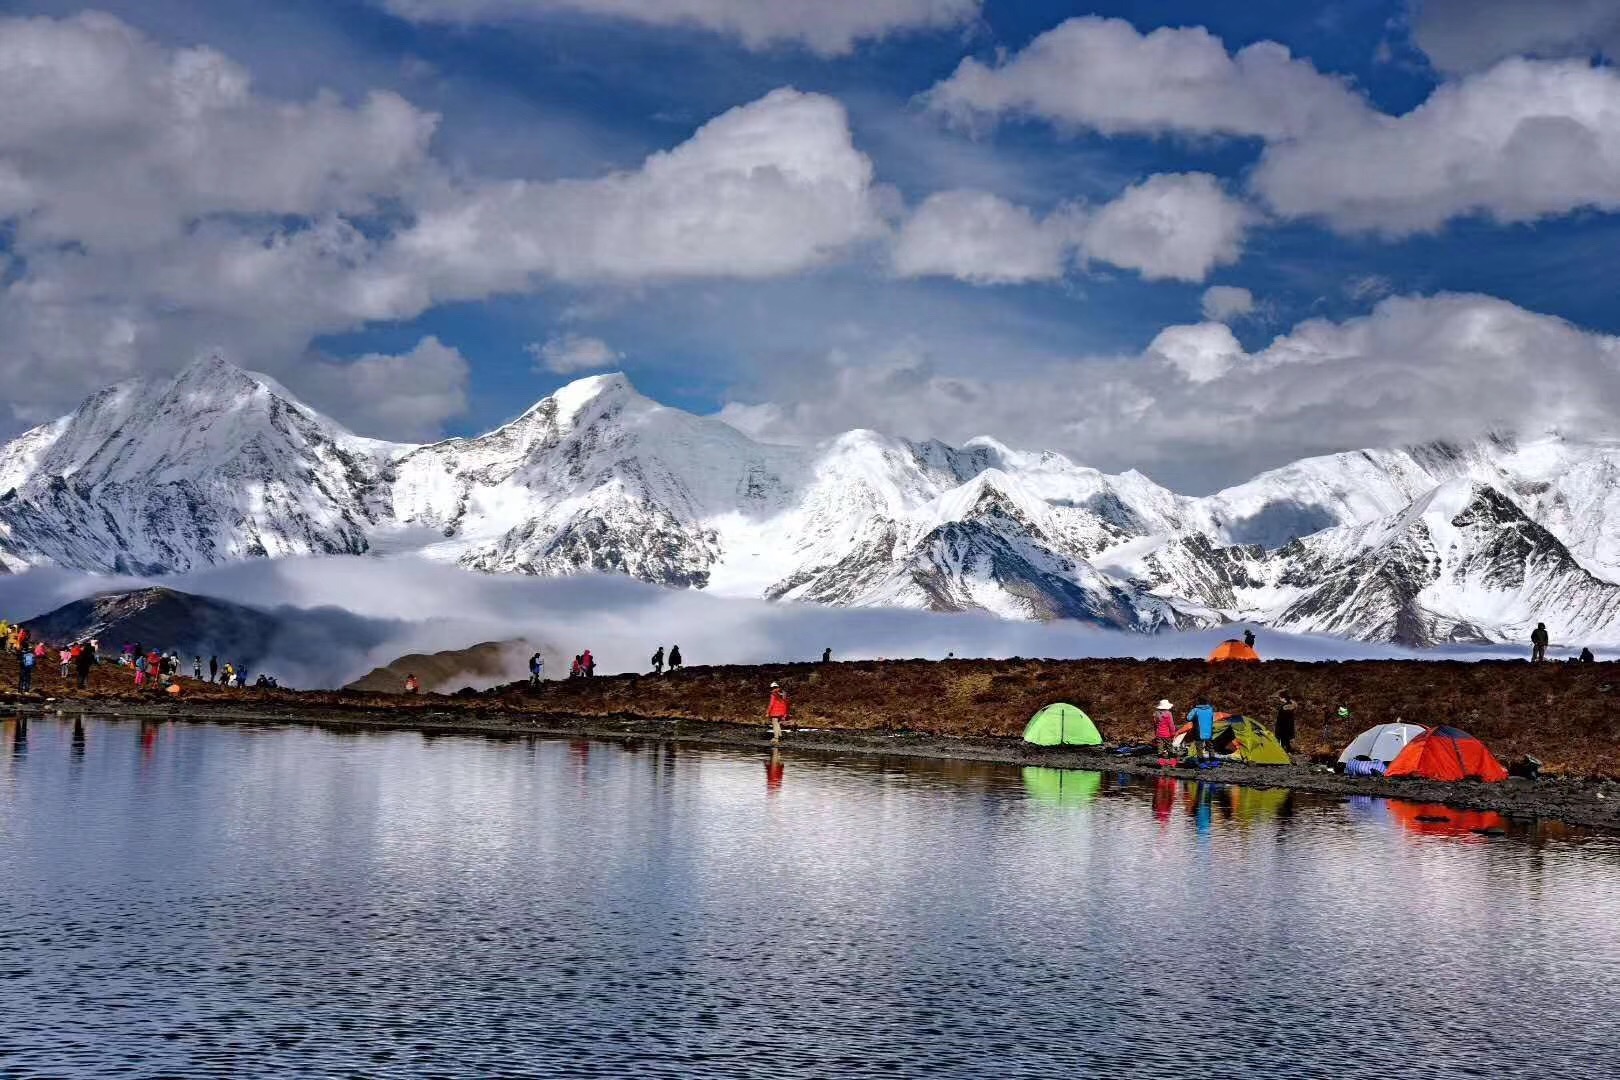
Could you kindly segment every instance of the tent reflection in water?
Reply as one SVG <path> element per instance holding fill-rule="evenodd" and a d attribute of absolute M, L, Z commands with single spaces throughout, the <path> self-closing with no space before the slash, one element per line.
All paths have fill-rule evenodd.
<path fill-rule="evenodd" d="M 1025 767 L 1022 771 L 1023 782 L 1028 795 L 1036 801 L 1059 806 L 1078 806 L 1094 801 L 1102 789 L 1102 773 L 1090 770 L 1074 770 L 1040 767 Z"/>
<path fill-rule="evenodd" d="M 1023 734 L 1024 741 L 1038 746 L 1101 746 L 1103 741 L 1101 734 L 1087 714 L 1074 705 L 1060 702 L 1046 706 L 1036 713 L 1027 724 Z"/>
<path fill-rule="evenodd" d="M 1502 814 L 1492 811 L 1462 810 L 1438 804 L 1423 804 L 1397 800 L 1388 800 L 1388 812 L 1405 830 L 1419 835 L 1462 836 L 1506 831 L 1508 822 Z"/>

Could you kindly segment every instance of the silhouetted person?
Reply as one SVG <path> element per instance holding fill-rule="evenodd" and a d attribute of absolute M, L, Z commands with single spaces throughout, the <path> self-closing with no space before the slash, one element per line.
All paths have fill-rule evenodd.
<path fill-rule="evenodd" d="M 77 689 L 82 690 L 87 689 L 90 670 L 94 662 L 94 652 L 86 647 L 80 650 L 74 660 L 77 677 Z"/>
<path fill-rule="evenodd" d="M 652 669 L 654 674 L 662 674 L 665 661 L 665 651 L 661 644 L 652 656 L 651 661 Z"/>
<path fill-rule="evenodd" d="M 1549 635 L 1544 623 L 1538 623 L 1536 629 L 1531 633 L 1532 653 L 1532 662 L 1544 661 L 1546 657 L 1546 652 L 1549 642 Z"/>
<path fill-rule="evenodd" d="M 218 679 L 219 667 L 217 656 L 211 656 L 209 663 L 209 683 L 216 683 Z"/>
<path fill-rule="evenodd" d="M 1583 647 L 1579 655 L 1579 662 L 1584 663 L 1590 663 L 1595 662 L 1595 656 L 1589 647 Z"/>
<path fill-rule="evenodd" d="M 1274 733 L 1285 751 L 1291 755 L 1294 751 L 1293 744 L 1297 729 L 1296 703 L 1287 689 L 1278 694 L 1275 718 Z"/>
<path fill-rule="evenodd" d="M 1255 646 L 1256 637 L 1251 628 L 1244 631 L 1243 640 L 1245 645 L 1251 648 Z"/>
<path fill-rule="evenodd" d="M 529 658 L 530 686 L 538 686 L 542 679 L 544 664 L 543 656 L 538 651 Z"/>
<path fill-rule="evenodd" d="M 825 664 L 831 662 L 832 656 L 832 651 L 829 647 L 824 649 L 821 659 L 821 662 Z"/>
<path fill-rule="evenodd" d="M 672 645 L 668 655 L 668 667 L 671 672 L 678 670 L 683 666 L 683 662 L 680 649 L 678 645 Z"/>

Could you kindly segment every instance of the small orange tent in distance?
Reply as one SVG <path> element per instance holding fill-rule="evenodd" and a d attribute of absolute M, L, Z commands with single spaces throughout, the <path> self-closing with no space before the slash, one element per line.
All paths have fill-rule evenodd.
<path fill-rule="evenodd" d="M 1415 738 L 1389 764 L 1385 776 L 1395 778 L 1404 776 L 1451 782 L 1473 779 L 1489 782 L 1500 782 L 1508 779 L 1507 771 L 1478 739 L 1454 727 L 1438 726 Z"/>
<path fill-rule="evenodd" d="M 1241 661 L 1252 662 L 1259 662 L 1261 658 L 1254 648 L 1237 639 L 1231 639 L 1221 643 L 1208 657 L 1209 662 Z"/>

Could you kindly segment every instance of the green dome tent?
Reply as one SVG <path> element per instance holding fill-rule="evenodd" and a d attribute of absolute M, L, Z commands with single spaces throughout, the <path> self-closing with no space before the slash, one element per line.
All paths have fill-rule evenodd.
<path fill-rule="evenodd" d="M 1025 767 L 1022 772 L 1023 783 L 1030 797 L 1039 802 L 1062 806 L 1076 806 L 1088 804 L 1096 799 L 1101 790 L 1102 776 L 1101 772 L 1037 767 Z"/>
<path fill-rule="evenodd" d="M 1024 730 L 1023 739 L 1027 742 L 1041 746 L 1100 746 L 1103 741 L 1101 734 L 1087 714 L 1075 706 L 1067 703 L 1054 703 L 1043 708 L 1032 717 Z"/>

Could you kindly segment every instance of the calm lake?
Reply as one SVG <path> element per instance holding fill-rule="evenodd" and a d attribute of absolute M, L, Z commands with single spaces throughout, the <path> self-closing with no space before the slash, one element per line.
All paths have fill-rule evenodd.
<path fill-rule="evenodd" d="M 1620 1070 L 1620 842 L 1608 837 L 1394 804 L 989 765 L 731 752 L 271 727 L 37 719 L 0 721 L 0 1074 L 9 1077 L 565 1076 L 1246 1077 L 1608 1077 Z"/>

